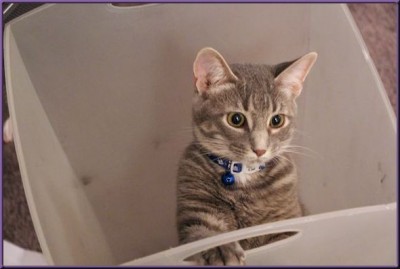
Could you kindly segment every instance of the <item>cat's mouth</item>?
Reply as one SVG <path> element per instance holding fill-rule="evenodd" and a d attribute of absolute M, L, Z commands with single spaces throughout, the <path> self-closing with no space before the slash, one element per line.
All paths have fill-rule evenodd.
<path fill-rule="evenodd" d="M 264 154 L 260 156 L 256 156 L 253 151 L 249 151 L 246 155 L 244 159 L 244 162 L 246 162 L 251 165 L 253 165 L 261 163 L 265 163 L 269 161 L 274 157 L 270 155 L 272 154 L 271 153 L 268 149 Z"/>
<path fill-rule="evenodd" d="M 261 156 L 263 157 L 252 157 L 244 159 L 243 162 L 244 163 L 248 165 L 252 166 L 262 163 L 266 163 L 271 159 L 266 157 L 265 157 Z"/>

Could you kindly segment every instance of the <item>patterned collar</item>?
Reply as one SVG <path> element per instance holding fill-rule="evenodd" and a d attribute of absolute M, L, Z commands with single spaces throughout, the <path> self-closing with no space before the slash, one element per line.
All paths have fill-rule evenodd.
<path fill-rule="evenodd" d="M 222 167 L 227 171 L 222 175 L 221 180 L 224 185 L 227 186 L 234 184 L 235 180 L 234 174 L 240 174 L 242 173 L 249 174 L 257 172 L 266 168 L 266 164 L 264 163 L 258 163 L 252 166 L 248 166 L 240 162 L 237 162 L 225 159 L 211 154 L 207 154 L 210 160 Z"/>

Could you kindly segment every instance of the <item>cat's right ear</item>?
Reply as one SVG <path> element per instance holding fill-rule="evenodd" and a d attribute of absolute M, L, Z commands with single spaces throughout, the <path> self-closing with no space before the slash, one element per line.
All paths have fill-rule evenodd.
<path fill-rule="evenodd" d="M 296 60 L 291 62 L 287 62 L 276 66 L 275 75 L 277 75 L 274 80 L 276 88 L 280 89 L 288 95 L 294 97 L 294 98 L 298 97 L 302 90 L 304 82 L 307 76 L 315 62 L 318 56 L 316 52 L 311 52 Z"/>
<path fill-rule="evenodd" d="M 224 59 L 217 51 L 211 48 L 207 47 L 200 50 L 198 53 L 193 65 L 193 70 L 196 87 L 199 93 L 202 94 L 212 89 L 218 89 L 214 86 L 222 85 L 226 83 L 234 83 L 238 79 L 233 73 Z"/>

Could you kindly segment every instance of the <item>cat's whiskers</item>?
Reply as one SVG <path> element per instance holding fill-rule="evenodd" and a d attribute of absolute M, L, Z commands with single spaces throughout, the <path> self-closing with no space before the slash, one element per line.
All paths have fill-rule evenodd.
<path fill-rule="evenodd" d="M 307 154 L 303 152 L 299 152 L 292 149 L 293 150 L 286 149 L 282 150 L 281 148 L 281 152 L 284 153 L 297 154 L 303 156 L 313 158 L 311 157 L 315 157 L 315 156 Z"/>
<path fill-rule="evenodd" d="M 283 146 L 283 148 L 297 148 L 307 150 L 309 151 L 317 154 L 317 152 L 307 147 L 302 146 L 298 145 L 291 144 Z"/>
<path fill-rule="evenodd" d="M 276 155 L 275 157 L 273 157 L 270 161 L 275 165 L 279 164 L 279 159 Z"/>
<path fill-rule="evenodd" d="M 287 151 L 288 150 L 293 153 L 301 154 L 308 157 L 317 157 L 322 159 L 323 158 L 322 155 L 315 151 L 309 148 L 303 146 L 295 145 L 286 145 L 281 148 L 281 150 Z M 300 151 L 303 150 L 307 151 L 307 153 Z M 306 154 L 309 153 L 311 154 Z"/>
<path fill-rule="evenodd" d="M 287 158 L 280 154 L 281 155 L 277 155 L 275 158 L 276 160 L 275 164 L 278 164 L 279 163 L 279 159 L 282 159 L 293 165 L 295 165 L 293 161 Z"/>

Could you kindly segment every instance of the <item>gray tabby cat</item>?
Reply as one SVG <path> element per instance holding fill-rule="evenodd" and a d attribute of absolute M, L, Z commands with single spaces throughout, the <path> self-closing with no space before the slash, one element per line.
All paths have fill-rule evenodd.
<path fill-rule="evenodd" d="M 301 92 L 304 80 L 317 58 L 315 51 L 291 62 L 287 62 L 273 66 L 248 64 L 233 64 L 229 66 L 221 55 L 213 48 L 204 48 L 198 54 L 194 63 L 194 72 L 196 88 L 193 103 L 193 126 L 194 140 L 185 150 L 178 169 L 177 196 L 177 222 L 180 245 L 233 230 L 270 222 L 301 216 L 302 212 L 297 193 L 297 183 L 296 168 L 287 153 L 294 130 L 294 120 L 296 113 L 296 105 L 295 100 Z M 194 256 L 199 265 L 244 265 L 244 250 L 260 246 L 291 235 L 282 233 L 277 235 L 268 235 L 232 243 L 205 251 Z M 235 173 L 232 161 L 240 163 L 243 173 Z"/>

